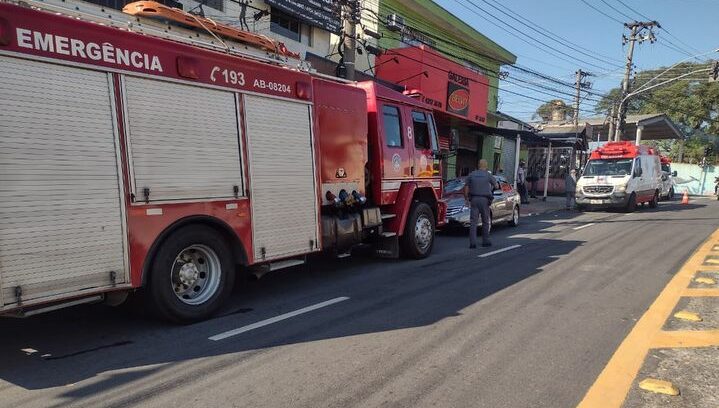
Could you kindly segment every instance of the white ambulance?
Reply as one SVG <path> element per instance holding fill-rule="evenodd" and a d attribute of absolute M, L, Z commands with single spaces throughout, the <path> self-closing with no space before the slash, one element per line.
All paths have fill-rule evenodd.
<path fill-rule="evenodd" d="M 662 188 L 660 157 L 655 151 L 647 146 L 637 145 L 630 142 L 609 142 L 591 153 L 590 158 L 577 182 L 576 201 L 578 208 L 582 209 L 605 208 L 623 208 L 629 212 L 635 211 L 637 205 L 646 203 L 653 208 L 657 206 Z"/>

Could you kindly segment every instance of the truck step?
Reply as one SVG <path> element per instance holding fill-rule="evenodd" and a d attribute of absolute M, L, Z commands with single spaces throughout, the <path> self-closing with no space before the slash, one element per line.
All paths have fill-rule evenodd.
<path fill-rule="evenodd" d="M 381 235 L 382 237 L 387 238 L 397 236 L 397 233 L 393 232 L 383 232 Z"/>
<path fill-rule="evenodd" d="M 388 214 L 382 214 L 382 220 L 395 218 L 396 216 L 396 214 L 392 214 L 386 213 Z"/>
<path fill-rule="evenodd" d="M 269 264 L 269 270 L 272 271 L 278 270 L 295 266 L 301 265 L 305 263 L 305 260 L 301 259 L 288 259 L 290 260 L 285 260 L 274 262 Z"/>

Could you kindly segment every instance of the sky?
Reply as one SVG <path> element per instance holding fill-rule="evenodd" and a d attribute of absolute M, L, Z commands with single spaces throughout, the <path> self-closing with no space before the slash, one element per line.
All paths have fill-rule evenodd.
<path fill-rule="evenodd" d="M 719 48 L 719 25 L 715 22 L 719 13 L 719 0 L 434 0 L 439 4 L 509 51 L 517 56 L 517 65 L 574 84 L 576 70 L 581 69 L 596 75 L 588 79 L 592 84 L 592 91 L 600 95 L 621 84 L 628 46 L 622 46 L 622 35 L 630 32 L 621 24 L 632 20 L 647 21 L 646 17 L 659 22 L 661 29 L 655 30 L 656 42 L 652 45 L 648 41 L 635 46 L 634 63 L 638 70 L 669 66 L 695 55 L 707 53 L 698 60 L 719 59 L 719 53 L 710 52 Z M 500 105 L 498 110 L 528 122 L 541 102 L 536 100 L 564 99 L 568 103 L 573 103 L 573 97 L 562 93 L 574 94 L 572 89 L 505 66 L 510 78 L 500 84 Z M 592 116 L 590 112 L 599 96 L 587 95 L 581 106 L 583 116 Z M 528 89 L 527 79 L 545 89 Z M 526 26 L 506 15 L 499 10 L 514 16 Z"/>

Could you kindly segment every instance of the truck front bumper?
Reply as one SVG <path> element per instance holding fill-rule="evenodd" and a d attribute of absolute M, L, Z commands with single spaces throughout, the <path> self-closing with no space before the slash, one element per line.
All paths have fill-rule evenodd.
<path fill-rule="evenodd" d="M 582 194 L 576 194 L 576 204 L 583 207 L 600 208 L 622 208 L 627 206 L 629 195 L 623 192 L 621 193 L 612 193 L 611 195 L 597 196 L 589 196 Z"/>

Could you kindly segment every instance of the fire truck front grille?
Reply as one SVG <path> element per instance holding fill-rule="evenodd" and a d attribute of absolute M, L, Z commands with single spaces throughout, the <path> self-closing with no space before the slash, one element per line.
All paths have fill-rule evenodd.
<path fill-rule="evenodd" d="M 587 186 L 583 187 L 583 190 L 585 194 L 601 195 L 602 194 L 611 194 L 613 191 L 613 186 L 609 185 L 594 185 L 592 186 Z"/>

